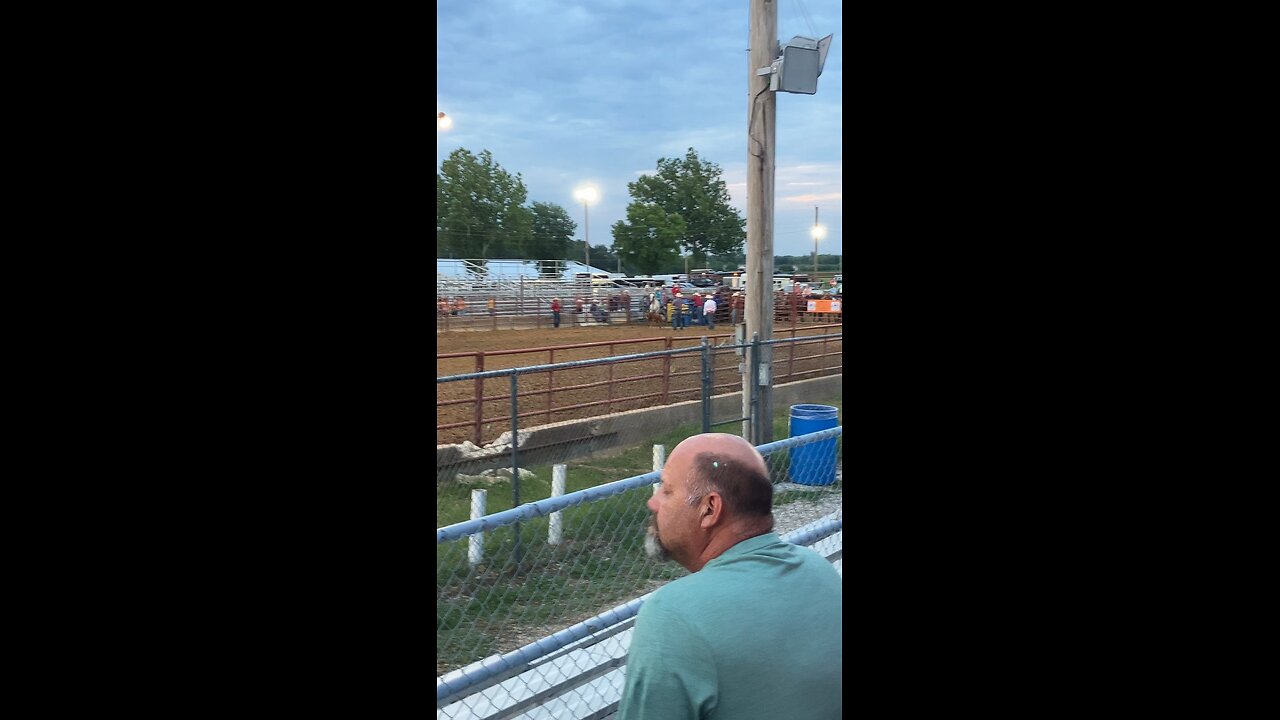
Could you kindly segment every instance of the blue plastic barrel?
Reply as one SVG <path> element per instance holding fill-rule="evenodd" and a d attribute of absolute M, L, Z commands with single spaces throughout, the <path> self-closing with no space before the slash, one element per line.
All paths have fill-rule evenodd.
<path fill-rule="evenodd" d="M 829 485 L 834 483 L 836 478 L 836 437 L 823 441 L 796 446 L 790 448 L 788 474 L 793 482 L 806 485 Z M 790 437 L 795 437 L 838 426 L 838 409 L 833 406 L 813 404 L 798 404 L 790 407 Z"/>

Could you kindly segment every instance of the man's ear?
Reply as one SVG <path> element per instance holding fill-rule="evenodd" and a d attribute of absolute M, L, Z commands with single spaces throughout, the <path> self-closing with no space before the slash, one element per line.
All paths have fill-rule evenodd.
<path fill-rule="evenodd" d="M 717 492 L 710 492 L 705 496 L 704 501 L 700 506 L 701 508 L 699 520 L 700 526 L 705 529 L 713 527 L 717 525 L 721 522 L 724 512 L 724 503 L 722 498 Z"/>

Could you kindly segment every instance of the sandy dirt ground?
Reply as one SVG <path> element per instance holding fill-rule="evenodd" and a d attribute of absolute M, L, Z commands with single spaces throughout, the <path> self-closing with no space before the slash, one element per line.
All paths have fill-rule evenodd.
<path fill-rule="evenodd" d="M 731 348 L 714 349 L 716 345 L 733 344 L 732 327 L 718 324 L 715 330 L 696 326 L 680 330 L 640 323 L 579 327 L 569 322 L 567 313 L 561 328 L 511 329 L 498 320 L 499 330 L 483 328 L 491 323 L 490 318 L 477 318 L 473 328 L 455 329 L 472 323 L 451 323 L 451 330 L 437 332 L 437 377 L 478 372 L 476 352 L 483 352 L 483 370 L 513 368 L 700 346 L 704 334 L 713 347 L 713 381 L 724 393 L 740 389 L 739 358 Z M 583 367 L 522 375 L 518 379 L 519 410 L 523 427 L 697 399 L 701 372 L 700 352 L 675 357 L 648 359 L 607 366 Z M 437 445 L 475 440 L 475 410 L 476 380 L 437 383 Z M 510 426 L 510 381 L 508 377 L 483 379 L 483 402 L 480 444 L 491 442 Z M 806 356 L 840 351 L 841 342 L 827 341 L 777 351 L 775 381 L 784 382 L 783 374 L 842 364 L 839 358 L 812 358 Z M 840 332 L 839 328 L 816 329 L 814 323 L 800 323 L 801 335 Z M 789 325 L 777 324 L 774 330 L 774 338 L 789 337 Z M 595 342 L 594 347 L 567 349 L 560 346 Z M 582 408 L 561 409 L 593 401 L 600 404 Z M 458 358 L 441 357 L 452 353 L 472 353 Z M 515 354 L 512 350 L 537 350 Z M 812 373 L 794 379 L 818 376 Z"/>

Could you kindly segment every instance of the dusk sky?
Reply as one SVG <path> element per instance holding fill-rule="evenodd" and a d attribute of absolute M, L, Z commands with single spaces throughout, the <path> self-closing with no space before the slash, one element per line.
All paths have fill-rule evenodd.
<path fill-rule="evenodd" d="M 578 225 L 577 240 L 582 238 L 583 208 L 573 191 L 586 182 L 595 185 L 601 197 L 589 207 L 591 245 L 612 245 L 612 224 L 624 219 L 631 199 L 626 186 L 643 174 L 655 174 L 658 158 L 680 158 L 692 146 L 702 159 L 720 165 L 735 209 L 746 218 L 747 99 L 749 0 L 670 1 L 600 0 L 547 3 L 510 0 L 440 0 L 437 5 L 437 109 L 453 119 L 450 129 L 437 131 L 437 168 L 459 146 L 477 154 L 487 149 L 506 172 L 522 175 L 530 200 L 560 204 Z M 828 235 L 819 242 L 818 253 L 842 254 L 842 12 L 839 0 L 778 0 L 778 38 L 834 36 L 815 95 L 778 92 L 774 255 L 809 255 L 813 250 L 812 228 L 815 205 Z"/>

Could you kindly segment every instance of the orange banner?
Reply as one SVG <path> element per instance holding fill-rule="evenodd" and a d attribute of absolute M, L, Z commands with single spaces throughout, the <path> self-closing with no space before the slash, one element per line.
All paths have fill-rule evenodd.
<path fill-rule="evenodd" d="M 842 300 L 807 300 L 807 311 L 821 313 L 841 313 Z"/>

